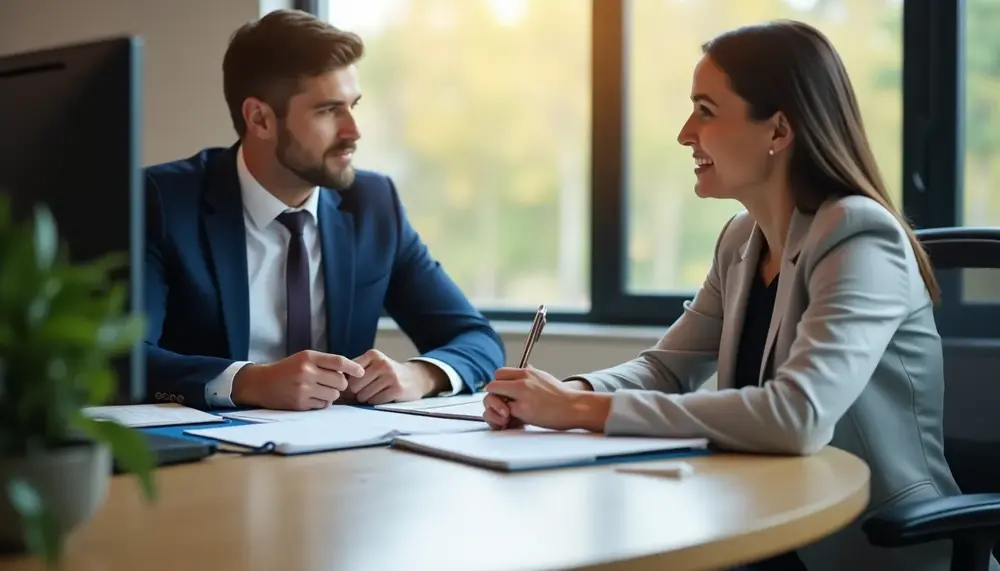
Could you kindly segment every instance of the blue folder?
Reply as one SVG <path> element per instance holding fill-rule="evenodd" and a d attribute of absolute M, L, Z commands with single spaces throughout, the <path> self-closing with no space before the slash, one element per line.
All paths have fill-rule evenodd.
<path fill-rule="evenodd" d="M 187 430 L 201 428 L 235 426 L 253 424 L 247 421 L 226 418 L 223 422 L 215 422 L 211 424 L 188 424 L 141 428 L 142 432 L 190 440 L 203 443 L 218 444 L 218 440 L 187 434 L 183 431 Z"/>

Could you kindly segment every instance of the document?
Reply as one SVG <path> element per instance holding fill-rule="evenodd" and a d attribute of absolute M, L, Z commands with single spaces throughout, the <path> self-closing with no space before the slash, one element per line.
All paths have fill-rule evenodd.
<path fill-rule="evenodd" d="M 226 421 L 223 417 L 204 412 L 199 410 L 174 403 L 150 404 L 86 407 L 81 410 L 83 415 L 96 420 L 110 420 L 129 427 L 148 427 L 222 422 Z"/>
<path fill-rule="evenodd" d="M 528 429 L 479 432 L 458 434 L 416 435 L 400 435 L 393 440 L 393 446 L 431 455 L 498 470 L 508 471 L 585 465 L 600 462 L 658 458 L 667 454 L 678 455 L 707 453 L 708 439 L 683 439 L 609 436 L 587 432 Z"/>
<path fill-rule="evenodd" d="M 471 394 L 464 394 L 442 397 L 429 397 L 411 401 L 395 403 L 389 403 L 375 406 L 376 409 L 401 411 L 406 410 L 428 410 L 436 408 L 447 407 L 472 403 L 481 403 L 487 393 L 480 392 Z"/>
<path fill-rule="evenodd" d="M 475 393 L 443 397 L 436 397 L 426 398 L 414 401 L 376 405 L 375 409 L 390 411 L 445 418 L 475 420 L 481 420 L 485 411 L 483 400 L 486 393 Z"/>
<path fill-rule="evenodd" d="M 224 412 L 220 413 L 224 417 L 248 421 L 257 423 L 302 420 L 307 420 L 312 418 L 327 417 L 342 415 L 350 415 L 356 408 L 345 405 L 333 405 L 326 408 L 306 411 L 293 411 L 262 409 L 256 409 L 241 411 Z"/>
<path fill-rule="evenodd" d="M 277 454 L 295 454 L 390 444 L 395 437 L 402 435 L 451 433 L 489 430 L 485 422 L 436 418 L 408 415 L 342 405 L 335 405 L 324 409 L 300 412 L 284 411 L 261 411 L 242 419 L 266 419 L 256 424 L 204 429 L 189 429 L 186 433 L 250 448 L 272 447 Z"/>

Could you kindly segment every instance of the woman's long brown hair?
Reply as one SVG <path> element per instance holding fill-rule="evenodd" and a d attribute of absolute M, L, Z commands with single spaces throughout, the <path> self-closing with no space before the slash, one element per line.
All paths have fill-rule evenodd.
<path fill-rule="evenodd" d="M 887 191 L 868 141 L 852 84 L 838 53 L 826 37 L 815 28 L 797 21 L 781 20 L 763 24 L 743 27 L 724 33 L 704 45 L 703 50 L 728 76 L 730 87 L 748 103 L 751 119 L 766 120 L 779 111 L 785 114 L 795 134 L 796 142 L 790 161 L 790 183 L 796 207 L 803 212 L 813 213 L 831 196 L 863 195 L 879 203 L 900 221 L 912 246 L 927 291 L 935 303 L 939 302 L 940 292 L 929 257 Z"/>

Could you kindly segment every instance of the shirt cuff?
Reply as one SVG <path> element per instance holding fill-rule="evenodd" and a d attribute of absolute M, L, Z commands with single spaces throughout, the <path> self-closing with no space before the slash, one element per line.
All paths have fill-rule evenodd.
<path fill-rule="evenodd" d="M 229 366 L 217 377 L 206 384 L 205 391 L 205 398 L 210 407 L 217 408 L 234 408 L 235 405 L 231 399 L 232 388 L 235 376 L 245 366 L 253 363 L 249 362 L 239 361 L 233 363 Z"/>
<path fill-rule="evenodd" d="M 446 375 L 450 383 L 451 391 L 443 391 L 435 395 L 426 395 L 429 396 L 452 396 L 461 393 L 465 385 L 463 381 L 453 367 L 442 361 L 433 358 L 419 357 L 410 360 L 415 361 L 420 361 L 428 363 L 442 370 Z"/>

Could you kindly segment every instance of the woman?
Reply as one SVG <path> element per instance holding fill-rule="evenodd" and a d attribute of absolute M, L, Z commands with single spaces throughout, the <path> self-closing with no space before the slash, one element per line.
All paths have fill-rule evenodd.
<path fill-rule="evenodd" d="M 717 447 L 744 452 L 810 454 L 830 444 L 861 457 L 871 467 L 871 510 L 898 502 L 960 493 L 943 456 L 942 431 L 943 370 L 941 341 L 931 312 L 939 291 L 928 258 L 888 195 L 867 140 L 851 83 L 835 49 L 820 32 L 802 23 L 783 21 L 729 31 L 706 44 L 693 76 L 693 112 L 678 135 L 679 143 L 692 148 L 699 197 L 737 199 L 746 209 L 727 223 L 719 236 L 711 269 L 701 289 L 655 346 L 625 364 L 561 381 L 538 369 L 501 369 L 487 388 L 485 419 L 496 429 L 527 423 L 549 428 L 670 437 L 708 437 Z M 897 549 L 872 548 L 856 525 L 769 563 L 765 568 L 805 568 L 809 570 L 943 571 L 949 568 L 950 544 Z M 716 371 L 719 391 L 694 391 Z"/>

